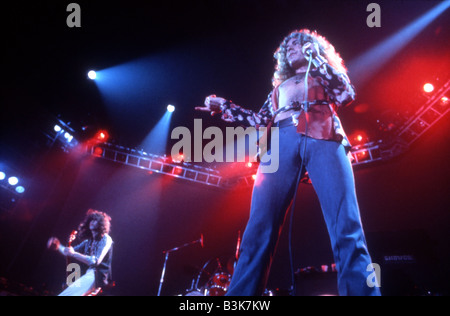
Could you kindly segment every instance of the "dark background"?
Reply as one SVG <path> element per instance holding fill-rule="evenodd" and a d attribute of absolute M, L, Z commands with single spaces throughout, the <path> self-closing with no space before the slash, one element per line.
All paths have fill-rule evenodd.
<path fill-rule="evenodd" d="M 253 110 L 258 110 L 271 88 L 273 53 L 284 36 L 296 28 L 313 28 L 330 40 L 350 67 L 353 60 L 436 5 L 440 1 L 378 1 L 382 10 L 382 28 L 368 28 L 366 22 L 368 1 L 165 1 L 160 3 L 133 1 L 114 2 L 80 1 L 82 28 L 68 28 L 66 22 L 68 1 L 46 1 L 12 4 L 2 15 L 3 56 L 2 60 L 0 164 L 19 173 L 28 191 L 16 204 L 0 210 L 0 275 L 12 282 L 20 282 L 41 291 L 45 288 L 57 294 L 64 279 L 64 258 L 45 249 L 47 238 L 54 235 L 65 241 L 72 229 L 76 228 L 88 208 L 96 208 L 109 213 L 113 218 L 111 234 L 115 242 L 113 272 L 117 286 L 111 293 L 119 295 L 156 295 L 164 259 L 163 251 L 197 239 L 204 233 L 205 247 L 194 244 L 170 255 L 162 295 L 183 294 L 204 264 L 211 260 L 208 270 L 215 270 L 217 257 L 224 266 L 234 254 L 238 233 L 245 228 L 251 196 L 250 188 L 222 190 L 154 174 L 76 153 L 65 153 L 57 148 L 44 146 L 42 131 L 53 126 L 52 118 L 56 116 L 71 124 L 80 139 L 98 128 L 108 129 L 113 142 L 131 148 L 138 146 L 164 113 L 167 103 L 176 104 L 170 127 L 191 125 L 194 118 L 203 118 L 204 125 L 226 126 L 217 119 L 193 110 L 211 93 L 226 97 Z M 354 168 L 362 218 L 375 262 L 383 263 L 384 255 L 414 255 L 416 262 L 382 265 L 384 294 L 449 294 L 450 261 L 448 177 L 449 173 L 449 119 L 447 115 L 402 155 L 390 161 Z M 449 17 L 447 11 L 434 21 L 363 86 L 354 81 L 359 97 L 353 105 L 339 112 L 348 135 L 364 130 L 367 142 L 387 137 L 379 125 L 395 118 L 411 116 L 423 103 L 422 86 L 426 81 L 441 82 L 449 78 Z M 293 240 L 295 268 L 328 264 L 333 261 L 328 238 L 317 198 L 311 186 L 302 183 L 295 212 Z M 127 87 L 120 99 L 110 101 L 86 75 L 88 69 L 115 69 L 120 65 L 137 67 L 141 80 L 135 78 L 139 92 Z M 286 289 L 290 286 L 289 259 L 286 228 L 281 238 L 268 285 L 270 289 Z M 91 127 L 83 133 L 81 126 Z"/>

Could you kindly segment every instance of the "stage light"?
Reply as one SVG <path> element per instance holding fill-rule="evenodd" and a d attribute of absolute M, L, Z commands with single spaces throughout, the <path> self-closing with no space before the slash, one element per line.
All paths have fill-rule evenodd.
<path fill-rule="evenodd" d="M 445 96 L 441 98 L 441 101 L 443 105 L 444 105 L 448 104 L 449 100 L 449 98 Z"/>
<path fill-rule="evenodd" d="M 105 142 L 109 139 L 109 135 L 107 131 L 103 130 L 99 130 L 101 131 L 98 131 L 95 137 L 96 140 L 101 142 Z"/>
<path fill-rule="evenodd" d="M 169 104 L 167 107 L 167 111 L 170 112 L 174 112 L 175 108 L 175 106 Z"/>
<path fill-rule="evenodd" d="M 94 80 L 96 79 L 97 75 L 95 71 L 93 70 L 92 70 L 88 72 L 88 75 L 89 79 Z"/>
<path fill-rule="evenodd" d="M 19 181 L 20 180 L 16 177 L 11 177 L 8 179 L 8 183 L 13 186 L 17 185 Z"/>
<path fill-rule="evenodd" d="M 252 179 L 255 180 L 256 180 L 257 176 L 255 173 L 253 176 L 252 174 Z"/>
<path fill-rule="evenodd" d="M 58 133 L 62 130 L 60 126 L 59 125 L 55 125 L 54 127 L 54 131 Z"/>
<path fill-rule="evenodd" d="M 252 164 L 253 163 L 249 162 L 245 165 L 249 168 L 253 167 L 252 166 Z"/>
<path fill-rule="evenodd" d="M 25 188 L 22 186 L 17 186 L 15 189 L 16 192 L 20 194 L 23 194 L 25 192 Z"/>
<path fill-rule="evenodd" d="M 423 87 L 423 90 L 428 93 L 432 92 L 434 90 L 434 86 L 430 83 L 426 83 Z"/>
<path fill-rule="evenodd" d="M 64 137 L 67 141 L 69 143 L 73 140 L 73 136 L 67 132 L 64 134 Z"/>
<path fill-rule="evenodd" d="M 360 144 L 364 142 L 367 142 L 369 138 L 366 132 L 361 130 L 357 130 L 359 131 L 356 131 L 352 134 L 350 135 L 350 139 L 357 144 Z"/>
<path fill-rule="evenodd" d="M 0 181 L 4 180 L 6 178 L 6 174 L 4 172 L 0 172 Z"/>
<path fill-rule="evenodd" d="M 177 154 L 179 155 L 175 155 L 170 158 L 172 158 L 172 162 L 176 163 L 180 163 L 184 161 L 184 155 L 182 154 Z"/>
<path fill-rule="evenodd" d="M 179 167 L 176 167 L 173 172 L 174 175 L 181 175 L 183 173 L 183 169 Z"/>
<path fill-rule="evenodd" d="M 98 156 L 102 156 L 103 154 L 103 148 L 99 147 L 95 147 L 94 151 L 94 155 Z"/>

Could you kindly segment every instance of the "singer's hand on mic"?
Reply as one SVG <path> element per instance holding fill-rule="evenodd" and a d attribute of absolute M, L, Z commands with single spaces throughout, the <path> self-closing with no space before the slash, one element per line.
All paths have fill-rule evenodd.
<path fill-rule="evenodd" d="M 306 59 L 309 60 L 310 57 L 312 56 L 313 59 L 320 55 L 320 49 L 318 43 L 314 43 L 308 42 L 302 46 L 302 52 Z"/>

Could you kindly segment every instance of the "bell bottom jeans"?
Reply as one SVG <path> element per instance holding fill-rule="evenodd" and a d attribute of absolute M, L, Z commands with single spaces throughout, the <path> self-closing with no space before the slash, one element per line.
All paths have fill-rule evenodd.
<path fill-rule="evenodd" d="M 353 171 L 344 146 L 338 142 L 314 139 L 297 133 L 295 125 L 279 127 L 279 169 L 274 173 L 262 173 L 260 166 L 253 190 L 250 215 L 242 240 L 240 256 L 226 296 L 259 296 L 264 292 L 276 246 L 287 211 L 292 201 L 302 160 L 311 180 L 320 202 L 330 239 L 338 276 L 338 290 L 340 296 L 379 296 L 379 288 L 367 286 L 367 279 L 373 271 L 366 271 L 371 260 L 366 244 L 356 195 Z M 305 140 L 307 143 L 305 156 L 304 151 Z"/>

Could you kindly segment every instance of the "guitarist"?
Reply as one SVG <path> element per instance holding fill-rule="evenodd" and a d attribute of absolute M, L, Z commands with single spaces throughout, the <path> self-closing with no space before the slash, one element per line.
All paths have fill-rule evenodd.
<path fill-rule="evenodd" d="M 87 269 L 86 273 L 80 278 L 66 288 L 59 296 L 86 296 L 96 294 L 103 288 L 107 286 L 112 282 L 111 271 L 113 240 L 109 235 L 111 218 L 105 213 L 93 209 L 89 209 L 78 230 L 78 236 L 82 241 L 74 247 L 69 246 L 67 247 L 62 246 L 59 240 L 54 237 L 50 238 L 47 244 L 48 248 L 59 252 L 63 255 L 84 265 Z"/>

